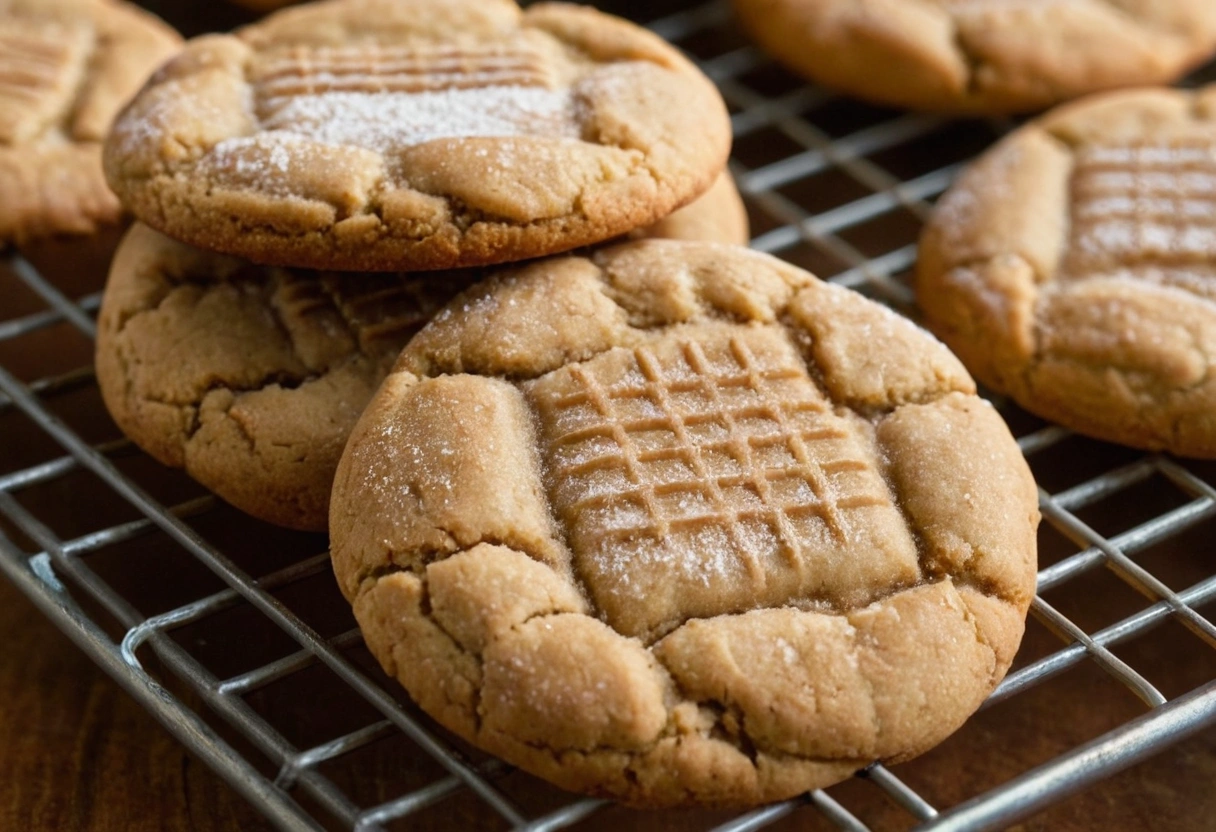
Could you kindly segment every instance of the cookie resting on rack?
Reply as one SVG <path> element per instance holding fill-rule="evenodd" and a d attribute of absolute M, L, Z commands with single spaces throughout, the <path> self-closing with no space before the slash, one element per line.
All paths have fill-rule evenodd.
<path fill-rule="evenodd" d="M 952 355 L 929 335 L 883 307 L 765 255 L 730 246 L 645 240 L 582 257 L 553 258 L 510 270 L 461 294 L 414 337 L 355 428 L 335 476 L 330 528 L 334 569 L 372 652 L 427 713 L 463 738 L 565 788 L 645 806 L 758 804 L 835 783 L 875 760 L 898 761 L 928 749 L 959 727 L 1004 676 L 1019 643 L 1035 584 L 1037 506 L 1034 482 L 1010 432 Z"/>
<path fill-rule="evenodd" d="M 109 411 L 124 433 L 162 463 L 181 468 L 239 509 L 275 524 L 310 530 L 325 530 L 334 471 L 351 428 L 408 339 L 444 304 L 479 275 L 472 269 L 436 280 L 433 274 L 338 274 L 260 266 L 178 243 L 137 222 L 126 236 L 115 259 L 100 311 L 96 359 L 99 386 Z M 727 174 L 706 195 L 652 227 L 633 233 L 668 238 L 747 241 L 747 225 L 738 194 Z"/>
<path fill-rule="evenodd" d="M 1014 132 L 978 160 L 943 198 L 925 231 L 920 248 L 918 299 L 928 322 L 980 380 L 1032 412 L 1088 435 L 1137 447 L 1216 459 L 1216 85 L 1194 92 L 1160 89 L 1105 94 L 1060 108 Z"/>
<path fill-rule="evenodd" d="M 510 0 L 329 0 L 283 10 L 230 36 L 198 37 L 144 88 L 118 121 L 105 149 L 108 181 L 137 218 L 178 240 L 267 264 L 360 271 L 445 269 L 525 259 L 601 242 L 655 222 L 705 192 L 725 166 L 731 130 L 724 104 L 710 81 L 662 39 L 632 24 L 579 6 L 539 2 L 522 11 Z"/>
<path fill-rule="evenodd" d="M 1172 82 L 1216 52 L 1216 3 L 1203 0 L 733 0 L 740 20 L 761 46 L 784 64 L 824 85 L 876 103 L 905 108 L 958 113 L 995 114 L 1032 111 L 1088 93 L 1118 87 Z"/>
<path fill-rule="evenodd" d="M 114 0 L 0 0 L 0 245 L 60 234 L 88 234 L 119 219 L 122 206 L 107 186 L 102 168 L 102 142 L 115 115 L 147 77 L 181 45 L 179 35 L 158 19 L 132 5 Z"/>

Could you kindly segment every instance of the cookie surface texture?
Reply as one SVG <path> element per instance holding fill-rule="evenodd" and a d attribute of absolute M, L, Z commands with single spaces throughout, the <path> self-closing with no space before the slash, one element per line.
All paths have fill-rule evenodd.
<path fill-rule="evenodd" d="M 163 463 L 182 468 L 235 506 L 271 523 L 309 530 L 325 530 L 334 471 L 351 428 L 410 336 L 459 291 L 481 275 L 471 270 L 445 275 L 324 273 L 261 266 L 178 243 L 137 222 L 127 235 L 114 262 L 100 314 L 96 362 L 100 387 L 109 411 L 125 434 Z M 725 234 L 747 241 L 747 223 L 733 182 L 725 177 L 700 199 L 639 234 L 661 238 L 718 240 Z"/>
<path fill-rule="evenodd" d="M 942 200 L 921 241 L 917 298 L 931 327 L 950 345 L 979 379 L 1033 412 L 1091 436 L 1147 449 L 1164 449 L 1183 456 L 1216 458 L 1216 87 L 1196 93 L 1162 90 L 1111 93 L 1063 107 L 1011 134 L 974 164 Z"/>
<path fill-rule="evenodd" d="M 525 259 L 603 241 L 651 224 L 706 191 L 725 165 L 731 133 L 724 104 L 710 81 L 662 40 L 634 25 L 582 7 L 542 2 L 523 12 L 510 0 L 331 0 L 283 10 L 231 36 L 200 37 L 150 82 L 120 118 L 105 150 L 108 181 L 141 220 L 178 240 L 267 264 L 364 271 L 441 269 Z"/>
<path fill-rule="evenodd" d="M 825 85 L 880 104 L 931 111 L 990 114 L 1032 111 L 1091 92 L 1118 87 L 1172 82 L 1216 51 L 1216 5 L 1206 0 L 733 0 L 740 20 L 761 46 L 781 62 Z"/>
<path fill-rule="evenodd" d="M 900 760 L 930 747 L 958 727 L 1004 675 L 1019 642 L 1035 579 L 1036 489 L 1006 426 L 946 349 L 903 317 L 767 256 L 728 246 L 642 240 L 583 257 L 552 258 L 495 277 L 458 297 L 411 341 L 353 432 L 335 478 L 330 530 L 335 571 L 373 653 L 429 714 L 467 740 L 563 787 L 646 806 L 756 804 L 836 782 L 875 759 Z"/>
<path fill-rule="evenodd" d="M 123 432 L 162 463 L 181 468 L 238 508 L 275 524 L 310 530 L 325 529 L 333 473 L 351 428 L 410 336 L 471 279 L 467 274 L 433 282 L 416 275 L 383 274 L 347 275 L 263 267 L 186 246 L 136 222 L 123 241 L 113 263 L 100 314 L 96 358 L 99 385 L 108 409 Z"/>
<path fill-rule="evenodd" d="M 87 234 L 120 218 L 121 206 L 106 184 L 101 162 L 102 142 L 115 115 L 146 79 L 181 43 L 177 34 L 157 18 L 129 4 L 107 0 L 0 0 L 0 242 L 18 242 L 60 234 Z"/>
<path fill-rule="evenodd" d="M 692 203 L 674 212 L 650 226 L 630 232 L 628 239 L 644 239 L 649 238 L 711 242 L 747 246 L 750 240 L 750 224 L 746 207 L 731 175 L 724 171 L 707 192 Z"/>

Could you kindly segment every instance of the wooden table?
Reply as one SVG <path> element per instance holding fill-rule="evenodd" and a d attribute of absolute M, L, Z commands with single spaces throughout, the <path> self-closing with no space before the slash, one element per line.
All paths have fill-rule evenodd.
<path fill-rule="evenodd" d="M 0 578 L 0 633 L 6 634 L 0 658 L 0 798 L 0 829 L 34 832 L 164 832 L 168 830 L 242 830 L 252 832 L 271 828 L 238 795 L 186 751 L 126 694 L 67 640 L 11 585 Z"/>

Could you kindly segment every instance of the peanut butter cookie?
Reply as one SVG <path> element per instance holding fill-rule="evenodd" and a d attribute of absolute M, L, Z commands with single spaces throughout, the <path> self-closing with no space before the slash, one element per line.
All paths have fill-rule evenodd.
<path fill-rule="evenodd" d="M 935 111 L 988 114 L 1031 111 L 1090 92 L 1123 86 L 1172 82 L 1216 51 L 1216 5 L 1208 0 L 734 0 L 741 21 L 763 47 L 792 68 L 825 85 L 881 104 Z"/>
<path fill-rule="evenodd" d="M 121 205 L 105 183 L 101 162 L 102 142 L 116 114 L 147 77 L 181 45 L 178 35 L 158 19 L 132 5 L 114 0 L 0 0 L 0 245 L 58 234 L 87 234 L 120 218 Z"/>
<path fill-rule="evenodd" d="M 583 257 L 554 258 L 504 272 L 460 295 L 415 336 L 356 426 L 335 476 L 330 529 L 335 570 L 373 653 L 430 715 L 465 739 L 561 786 L 645 806 L 756 804 L 828 785 L 875 760 L 903 760 L 936 744 L 960 725 L 1003 677 L 1018 645 L 1035 584 L 1036 487 L 1005 425 L 949 351 L 910 322 L 866 299 L 763 255 L 728 246 L 644 240 Z"/>
<path fill-rule="evenodd" d="M 431 274 L 335 274 L 259 266 L 178 243 L 137 222 L 125 239 L 114 262 L 101 309 L 96 361 L 101 392 L 114 419 L 124 433 L 164 464 L 180 467 L 241 510 L 276 524 L 311 530 L 325 530 L 334 471 L 351 428 L 411 334 L 476 275 L 471 270 L 437 279 Z M 704 196 L 657 225 L 635 233 L 680 239 L 747 241 L 747 223 L 734 185 L 726 175 Z"/>
<path fill-rule="evenodd" d="M 750 229 L 747 210 L 730 173 L 723 172 L 708 191 L 692 203 L 663 218 L 653 225 L 629 233 L 629 239 L 640 239 L 651 238 L 724 243 L 746 246 L 750 240 Z"/>
<path fill-rule="evenodd" d="M 930 324 L 980 380 L 1036 413 L 1094 437 L 1148 449 L 1164 449 L 1183 456 L 1216 457 L 1216 86 L 1196 93 L 1160 89 L 1107 94 L 1063 107 L 1011 134 L 979 160 L 942 199 L 922 238 L 917 296 Z"/>
<path fill-rule="evenodd" d="M 671 46 L 637 26 L 585 8 L 557 3 L 536 3 L 523 12 L 510 0 L 330 0 L 281 11 L 231 36 L 209 36 L 190 41 L 180 56 L 154 77 L 119 120 L 105 149 L 108 181 L 140 220 L 179 240 L 267 264 L 364 271 L 442 269 L 523 259 L 596 243 L 647 226 L 706 191 L 724 166 L 731 137 L 726 110 L 714 86 Z"/>

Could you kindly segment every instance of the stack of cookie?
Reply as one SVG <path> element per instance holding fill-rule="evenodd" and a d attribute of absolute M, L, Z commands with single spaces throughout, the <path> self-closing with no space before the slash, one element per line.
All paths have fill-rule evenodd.
<path fill-rule="evenodd" d="M 747 242 L 746 214 L 724 168 L 731 138 L 725 108 L 713 85 L 666 43 L 629 23 L 582 8 L 542 5 L 523 13 L 509 0 L 434 5 L 396 0 L 342 0 L 289 9 L 231 36 L 199 37 L 155 77 L 117 122 L 106 150 L 107 178 L 139 220 L 118 251 L 101 314 L 97 363 L 105 402 L 124 431 L 162 462 L 180 467 L 241 509 L 273 523 L 323 531 L 334 469 L 353 423 L 408 338 L 487 265 L 547 255 L 630 234 Z"/>
<path fill-rule="evenodd" d="M 786 797 L 839 780 L 876 759 L 903 760 L 939 742 L 976 709 L 1009 668 L 1035 586 L 1035 485 L 1011 435 L 954 357 L 911 323 L 859 296 L 740 246 L 649 239 L 584 250 L 627 235 L 744 239 L 737 198 L 721 177 L 730 139 L 727 113 L 713 85 L 666 43 L 635 26 L 584 8 L 540 3 L 523 12 L 508 0 L 330 0 L 281 12 L 232 36 L 198 38 L 154 77 L 118 120 L 105 148 L 107 178 L 139 220 L 117 254 L 101 314 L 97 361 L 103 396 L 121 427 L 158 459 L 182 467 L 236 505 L 278 524 L 330 530 L 335 572 L 375 655 L 431 716 L 465 738 L 565 787 L 644 805 L 747 805 Z M 708 191 L 693 214 L 671 214 Z"/>

